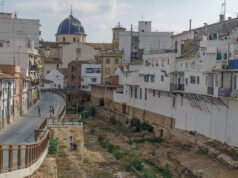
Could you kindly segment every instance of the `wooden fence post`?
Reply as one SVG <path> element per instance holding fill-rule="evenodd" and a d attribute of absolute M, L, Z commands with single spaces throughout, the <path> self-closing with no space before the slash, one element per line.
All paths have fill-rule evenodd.
<path fill-rule="evenodd" d="M 8 156 L 9 160 L 9 170 L 11 171 L 13 168 L 13 146 L 11 145 L 9 145 L 9 158 Z"/>
<path fill-rule="evenodd" d="M 2 172 L 3 166 L 3 154 L 2 145 L 0 145 L 0 174 Z"/>
<path fill-rule="evenodd" d="M 29 145 L 26 145 L 25 152 L 25 167 L 28 167 L 29 161 Z"/>
<path fill-rule="evenodd" d="M 22 154 L 21 145 L 18 145 L 18 168 L 21 168 L 22 162 Z"/>

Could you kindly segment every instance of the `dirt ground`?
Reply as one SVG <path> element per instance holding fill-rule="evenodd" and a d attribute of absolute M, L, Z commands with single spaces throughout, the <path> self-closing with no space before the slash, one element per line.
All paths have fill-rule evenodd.
<path fill-rule="evenodd" d="M 145 132 L 136 132 L 130 128 L 126 128 L 121 124 L 117 122 L 112 123 L 109 119 L 96 117 L 87 119 L 84 133 L 80 127 L 64 128 L 55 128 L 51 129 L 51 136 L 55 138 L 59 138 L 58 154 L 54 157 L 47 157 L 39 170 L 35 172 L 32 178 L 44 177 L 75 178 L 114 178 L 127 178 L 140 177 L 139 174 L 142 173 L 144 177 L 152 178 L 157 177 L 162 177 L 166 178 L 175 177 L 181 177 L 191 178 L 195 177 L 214 178 L 238 178 L 238 170 L 225 167 L 223 164 L 212 158 L 205 152 L 199 151 L 193 148 L 189 145 L 185 145 L 181 144 L 163 141 L 159 143 L 156 142 L 152 143 L 147 142 L 143 143 L 136 143 L 136 140 L 145 140 L 153 135 Z M 117 148 L 117 151 L 113 152 L 105 146 L 99 144 L 98 139 L 101 135 L 112 146 Z M 69 135 L 73 135 L 78 146 L 77 151 L 71 151 L 69 148 Z M 130 166 L 133 160 L 137 160 L 142 161 L 143 167 L 141 170 L 137 170 Z"/>

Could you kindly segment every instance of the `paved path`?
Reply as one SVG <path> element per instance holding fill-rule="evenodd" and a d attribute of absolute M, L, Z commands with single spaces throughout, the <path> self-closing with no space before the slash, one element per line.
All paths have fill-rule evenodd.
<path fill-rule="evenodd" d="M 0 132 L 0 144 L 21 144 L 34 141 L 34 129 L 43 121 L 45 117 L 49 115 L 49 108 L 52 104 L 53 105 L 55 109 L 55 113 L 59 113 L 59 112 L 63 105 L 64 101 L 61 97 L 55 94 L 47 93 L 42 93 L 40 100 L 30 109 L 28 113 L 19 118 L 16 122 L 11 125 L 5 130 Z M 39 104 L 41 112 L 41 117 L 38 117 L 38 112 L 37 107 Z"/>

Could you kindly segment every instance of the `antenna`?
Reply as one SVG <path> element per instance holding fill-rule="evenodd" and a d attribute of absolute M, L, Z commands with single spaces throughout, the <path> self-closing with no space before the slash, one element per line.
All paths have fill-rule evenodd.
<path fill-rule="evenodd" d="M 4 12 L 4 8 L 5 0 L 2 0 L 1 3 L 2 8 L 2 12 Z"/>
<path fill-rule="evenodd" d="M 143 22 L 143 12 L 141 15 L 141 19 Z"/>
<path fill-rule="evenodd" d="M 73 6 L 71 3 L 71 9 L 70 14 L 72 17 L 72 12 Z"/>
<path fill-rule="evenodd" d="M 226 0 L 224 0 L 223 4 L 222 2 L 222 7 L 221 14 L 224 14 L 224 21 L 226 18 Z"/>

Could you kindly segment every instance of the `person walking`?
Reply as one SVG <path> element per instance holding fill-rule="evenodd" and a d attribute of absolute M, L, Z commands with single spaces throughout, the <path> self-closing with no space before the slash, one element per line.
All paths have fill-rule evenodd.
<path fill-rule="evenodd" d="M 52 114 L 54 118 L 54 107 L 52 105 Z"/>
<path fill-rule="evenodd" d="M 38 110 L 38 117 L 42 116 L 41 115 L 40 112 L 40 108 L 38 104 L 37 108 Z"/>
<path fill-rule="evenodd" d="M 70 142 L 70 149 L 73 150 L 74 146 L 74 142 L 72 134 L 69 138 Z"/>

